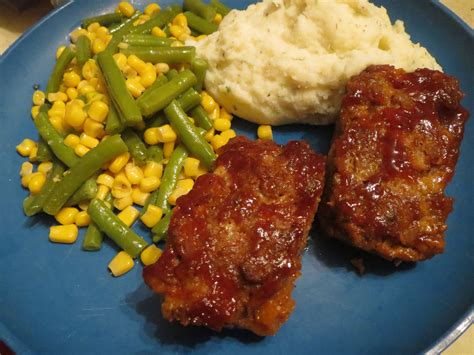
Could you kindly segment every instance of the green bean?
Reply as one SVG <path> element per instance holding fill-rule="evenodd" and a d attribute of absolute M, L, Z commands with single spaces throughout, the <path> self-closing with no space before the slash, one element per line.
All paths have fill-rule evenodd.
<path fill-rule="evenodd" d="M 167 234 L 172 215 L 172 211 L 171 211 L 165 215 L 153 228 L 152 230 L 153 236 L 153 241 L 154 243 L 158 243 L 159 241 L 166 240 L 167 238 Z"/>
<path fill-rule="evenodd" d="M 153 114 L 165 108 L 173 99 L 193 86 L 197 80 L 194 74 L 189 70 L 184 70 L 167 83 L 157 88 L 145 98 L 138 98 L 137 103 L 143 115 L 148 116 Z"/>
<path fill-rule="evenodd" d="M 96 196 L 98 189 L 95 177 L 90 179 L 86 180 L 69 199 L 64 206 L 74 206 L 84 201 L 93 199 Z"/>
<path fill-rule="evenodd" d="M 131 46 L 127 46 L 129 47 L 119 49 L 121 50 L 119 51 L 127 56 L 134 55 L 146 62 L 150 62 L 154 64 L 159 63 L 177 64 L 178 63 L 190 63 L 195 56 L 195 47 L 190 46 L 176 47 L 151 47 Z"/>
<path fill-rule="evenodd" d="M 148 160 L 160 163 L 163 159 L 163 150 L 161 146 L 157 145 L 153 145 L 148 148 Z"/>
<path fill-rule="evenodd" d="M 151 194 L 141 212 L 142 216 L 146 212 L 148 205 L 152 204 L 161 208 L 165 214 L 170 211 L 170 206 L 168 202 L 169 197 L 175 188 L 185 160 L 188 155 L 188 153 L 185 147 L 180 144 L 172 153 L 166 166 L 161 180 L 161 184 L 158 190 L 156 190 Z"/>
<path fill-rule="evenodd" d="M 146 129 L 147 128 L 159 127 L 167 123 L 167 120 L 165 115 L 161 112 L 160 111 L 157 115 L 147 121 L 146 125 Z"/>
<path fill-rule="evenodd" d="M 217 31 L 218 27 L 215 23 L 209 21 L 191 12 L 188 11 L 183 14 L 186 16 L 189 28 L 193 29 L 194 30 L 200 34 L 204 34 L 208 35 L 216 31 Z"/>
<path fill-rule="evenodd" d="M 146 99 L 150 93 L 154 91 L 157 88 L 163 85 L 168 82 L 168 78 L 166 76 L 162 75 L 161 75 L 159 76 L 158 76 L 154 83 L 145 90 L 140 97 L 142 101 L 143 100 L 147 100 Z"/>
<path fill-rule="evenodd" d="M 167 80 L 171 80 L 179 74 L 179 72 L 175 69 L 170 69 L 166 75 L 166 77 L 169 79 Z"/>
<path fill-rule="evenodd" d="M 129 128 L 122 132 L 122 138 L 128 148 L 128 150 L 133 158 L 139 163 L 145 163 L 147 159 L 147 149 L 144 143 L 141 139 L 133 129 Z"/>
<path fill-rule="evenodd" d="M 47 143 L 40 137 L 38 140 L 37 150 L 36 157 L 32 160 L 42 162 L 49 161 L 53 158 L 53 154 L 50 149 Z"/>
<path fill-rule="evenodd" d="M 53 71 L 50 77 L 45 90 L 46 94 L 51 93 L 58 92 L 62 78 L 65 71 L 67 67 L 74 57 L 75 55 L 73 51 L 69 47 L 65 47 L 61 54 L 57 60 L 53 69 Z"/>
<path fill-rule="evenodd" d="M 195 126 L 191 123 L 186 114 L 179 105 L 178 101 L 174 100 L 164 110 L 166 116 L 171 125 L 178 135 L 180 139 L 192 155 L 196 157 L 209 169 L 211 169 L 214 163 L 216 156 L 212 148 L 206 140 L 200 135 Z"/>
<path fill-rule="evenodd" d="M 52 169 L 48 175 L 47 179 L 40 192 L 35 195 L 31 195 L 25 199 L 23 203 L 23 207 L 25 215 L 30 216 L 34 215 L 42 211 L 44 205 L 55 186 L 61 178 L 65 169 L 62 163 L 57 161 L 53 160 L 53 165 Z"/>
<path fill-rule="evenodd" d="M 142 122 L 142 116 L 138 107 L 135 101 L 129 92 L 126 86 L 125 80 L 112 55 L 103 51 L 97 57 L 97 59 L 107 84 L 108 91 L 118 109 L 123 116 L 125 126 L 134 126 Z"/>
<path fill-rule="evenodd" d="M 201 97 L 197 91 L 191 88 L 192 89 L 189 89 L 177 98 L 177 100 L 181 107 L 185 112 L 187 112 L 198 105 L 201 101 Z"/>
<path fill-rule="evenodd" d="M 101 169 L 104 164 L 120 154 L 127 151 L 127 147 L 118 134 L 109 137 L 87 153 L 71 168 L 65 172 L 64 176 L 52 192 L 48 200 L 43 209 L 47 213 L 54 216 L 63 206 L 66 202 L 73 194 L 84 182 Z"/>
<path fill-rule="evenodd" d="M 128 44 L 131 46 L 159 47 L 166 47 L 171 45 L 174 41 L 168 38 L 162 38 L 151 35 L 143 34 L 129 34 L 123 37 L 123 42 Z"/>
<path fill-rule="evenodd" d="M 196 76 L 197 80 L 197 82 L 195 86 L 194 87 L 196 91 L 201 92 L 203 88 L 204 84 L 204 81 L 207 69 L 208 69 L 208 65 L 207 61 L 201 58 L 194 58 L 192 62 L 191 63 L 191 69 Z"/>
<path fill-rule="evenodd" d="M 105 130 L 108 135 L 111 135 L 123 132 L 124 126 L 115 107 L 115 104 L 112 102 L 109 106 L 109 110 L 106 123 Z"/>
<path fill-rule="evenodd" d="M 121 13 L 117 13 L 116 12 L 112 13 L 108 13 L 83 19 L 82 22 L 82 27 L 86 29 L 90 24 L 94 23 L 98 23 L 102 26 L 108 27 L 110 25 L 121 21 L 125 18 L 124 17 Z"/>
<path fill-rule="evenodd" d="M 56 130 L 52 125 L 48 117 L 47 113 L 43 112 L 39 112 L 34 121 L 34 123 L 41 137 L 49 146 L 57 158 L 69 167 L 73 166 L 79 161 L 79 157 L 75 154 L 73 149 L 65 145 L 63 141 L 63 138 Z"/>
<path fill-rule="evenodd" d="M 102 53 L 106 52 L 110 54 L 116 53 L 118 49 L 118 45 L 122 42 L 123 37 L 134 29 L 134 23 L 139 16 L 141 15 L 141 11 L 136 11 L 133 15 L 122 23 L 114 32 L 112 38 L 109 42 L 106 48 Z"/>
<path fill-rule="evenodd" d="M 94 198 L 91 202 L 87 211 L 90 216 L 92 221 L 111 239 L 121 248 L 133 258 L 137 257 L 140 253 L 148 244 L 145 240 L 124 224 L 107 206 L 103 201 Z"/>
<path fill-rule="evenodd" d="M 208 21 L 213 21 L 215 17 L 216 13 L 216 10 L 212 7 L 208 5 L 207 5 L 200 0 L 184 0 L 183 3 L 183 7 L 184 9 L 192 12 Z"/>
<path fill-rule="evenodd" d="M 77 63 L 82 67 L 85 62 L 89 59 L 90 59 L 92 55 L 91 50 L 91 43 L 88 37 L 84 35 L 82 35 L 77 39 L 76 44 L 76 55 Z"/>
<path fill-rule="evenodd" d="M 232 10 L 230 8 L 223 4 L 218 0 L 210 0 L 210 6 L 211 6 L 216 9 L 216 12 L 220 14 L 224 17 Z"/>
<path fill-rule="evenodd" d="M 100 250 L 103 242 L 104 236 L 103 232 L 99 228 L 92 220 L 88 227 L 83 240 L 82 246 L 83 250 L 90 251 L 95 251 Z M 112 206 L 113 198 L 109 192 L 105 198 L 104 202 L 106 202 L 106 206 L 112 210 Z"/>
<path fill-rule="evenodd" d="M 212 122 L 205 110 L 200 105 L 196 107 L 191 111 L 191 117 L 194 119 L 197 126 L 201 127 L 206 130 L 210 130 L 213 126 Z"/>
<path fill-rule="evenodd" d="M 130 33 L 148 33 L 154 28 L 152 27 L 157 27 L 161 28 L 172 21 L 175 16 L 181 12 L 181 6 L 173 5 L 168 7 L 161 11 L 149 20 L 146 22 L 133 28 Z"/>

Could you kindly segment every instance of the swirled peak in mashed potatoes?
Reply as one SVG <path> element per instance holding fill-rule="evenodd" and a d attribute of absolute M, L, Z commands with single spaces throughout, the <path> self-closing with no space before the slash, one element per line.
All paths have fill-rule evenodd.
<path fill-rule="evenodd" d="M 220 25 L 219 30 L 200 42 L 195 43 L 198 55 L 207 59 L 210 64 L 205 83 L 206 89 L 231 113 L 255 123 L 278 125 L 293 123 L 326 124 L 333 122 L 339 110 L 345 84 L 351 76 L 358 74 L 371 64 L 391 64 L 410 72 L 422 67 L 441 70 L 435 59 L 421 46 L 412 42 L 401 21 L 392 24 L 385 8 L 376 6 L 365 0 L 265 0 L 242 11 L 232 10 Z"/>

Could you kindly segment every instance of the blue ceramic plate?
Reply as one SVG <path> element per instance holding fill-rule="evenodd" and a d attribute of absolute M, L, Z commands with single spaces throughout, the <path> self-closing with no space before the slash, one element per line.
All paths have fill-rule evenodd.
<path fill-rule="evenodd" d="M 48 243 L 48 227 L 53 221 L 48 217 L 26 218 L 22 212 L 22 200 L 27 195 L 20 185 L 18 173 L 22 160 L 15 152 L 15 147 L 25 136 L 35 138 L 36 133 L 29 114 L 34 83 L 44 86 L 52 68 L 56 48 L 66 41 L 68 33 L 85 17 L 114 9 L 114 1 L 82 1 L 76 0 L 51 14 L 16 42 L 0 60 L 0 122 L 1 162 L 3 171 L 0 175 L 1 236 L 0 263 L 0 337 L 18 352 L 75 353 L 182 353 L 192 351 L 203 354 L 214 353 L 278 354 L 297 353 L 409 353 L 429 350 L 445 339 L 447 334 L 456 335 L 451 329 L 462 321 L 467 322 L 473 302 L 474 238 L 472 171 L 474 164 L 473 121 L 468 122 L 457 172 L 447 191 L 456 199 L 454 212 L 449 216 L 446 253 L 426 262 L 397 268 L 374 257 L 366 258 L 368 273 L 359 278 L 348 261 L 359 252 L 332 241 L 311 239 L 303 258 L 303 272 L 294 292 L 297 305 L 295 311 L 275 337 L 258 338 L 244 331 L 228 330 L 218 334 L 205 329 L 185 328 L 164 321 L 161 316 L 159 299 L 142 282 L 140 264 L 122 278 L 115 279 L 109 275 L 106 266 L 117 250 L 109 243 L 99 252 L 82 252 L 80 241 L 71 246 Z M 474 89 L 472 65 L 473 35 L 467 27 L 435 1 L 376 1 L 388 9 L 392 19 L 401 18 L 415 41 L 419 41 L 429 49 L 448 73 L 460 79 L 462 88 L 467 95 L 464 104 L 472 113 Z M 276 141 L 283 143 L 291 139 L 306 139 L 320 152 L 326 153 L 333 128 L 298 126 L 276 128 Z M 240 132 L 253 137 L 256 130 L 255 126 L 239 124 Z M 227 1 L 231 6 L 246 7 L 247 1 Z"/>

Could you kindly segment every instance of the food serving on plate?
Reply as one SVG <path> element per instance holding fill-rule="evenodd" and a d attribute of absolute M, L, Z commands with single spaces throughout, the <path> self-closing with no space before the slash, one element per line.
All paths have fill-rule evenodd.
<path fill-rule="evenodd" d="M 442 73 L 434 58 L 421 45 L 412 43 L 401 22 L 392 25 L 385 10 L 365 1 L 266 0 L 243 11 L 231 10 L 218 1 L 184 0 L 183 6 L 173 5 L 162 9 L 155 2 L 146 6 L 143 14 L 126 1 L 119 4 L 116 12 L 85 19 L 70 35 L 72 45 L 59 47 L 53 72 L 44 90 L 33 93 L 32 116 L 40 137 L 37 142 L 26 138 L 16 150 L 31 161 L 23 163 L 20 174 L 22 183 L 31 192 L 24 202 L 24 213 L 29 216 L 44 212 L 55 217 L 59 225 L 50 228 L 50 241 L 74 244 L 80 227 L 87 227 L 82 243 L 84 250 L 100 250 L 105 234 L 122 249 L 108 266 L 116 277 L 132 269 L 136 256 L 142 259 L 146 284 L 165 297 L 162 308 L 165 318 L 187 325 L 204 325 L 216 330 L 226 327 L 241 327 L 260 335 L 275 334 L 294 309 L 291 293 L 301 268 L 301 254 L 324 187 L 324 159 L 302 142 L 291 142 L 283 146 L 273 143 L 271 125 L 258 126 L 256 142 L 237 136 L 232 127 L 232 113 L 250 121 L 274 125 L 293 122 L 323 124 L 338 121 L 329 159 L 328 180 L 319 221 L 326 233 L 392 260 L 421 260 L 443 251 L 445 222 L 453 202 L 442 193 L 454 170 L 467 113 L 460 107 L 461 94 L 456 80 Z M 131 229 L 138 218 L 152 231 L 153 244 Z M 166 242 L 163 254 L 155 243 Z M 372 64 L 392 64 L 397 68 Z"/>
<path fill-rule="evenodd" d="M 293 141 L 282 147 L 270 141 L 252 141 L 239 136 L 220 149 L 214 172 L 201 176 L 190 193 L 179 199 L 173 213 L 166 248 L 158 262 L 144 269 L 144 281 L 157 292 L 164 295 L 162 311 L 166 319 L 179 321 L 182 325 L 203 325 L 219 331 L 224 327 L 238 327 L 248 329 L 259 335 L 273 335 L 288 318 L 294 307 L 294 302 L 290 295 L 301 269 L 301 257 L 323 188 L 325 161 L 323 157 L 313 152 L 306 143 Z"/>

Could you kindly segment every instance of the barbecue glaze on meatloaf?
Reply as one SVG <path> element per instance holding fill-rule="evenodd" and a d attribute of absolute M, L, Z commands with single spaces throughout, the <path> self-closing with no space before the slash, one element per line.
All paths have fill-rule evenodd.
<path fill-rule="evenodd" d="M 452 209 L 453 200 L 444 194 L 445 187 L 452 178 L 457 160 L 465 122 L 468 116 L 467 111 L 459 105 L 463 96 L 457 80 L 438 71 L 420 69 L 410 73 L 388 66 L 372 66 L 349 81 L 329 155 L 326 185 L 318 216 L 318 220 L 325 233 L 369 252 L 373 252 L 389 260 L 416 261 L 423 260 L 443 252 L 445 244 L 444 237 L 447 216 Z"/>
<path fill-rule="evenodd" d="M 162 313 L 166 319 L 179 321 L 183 325 L 198 325 L 220 330 L 224 327 L 235 327 L 246 328 L 261 336 L 274 334 L 288 318 L 294 307 L 291 293 L 301 268 L 301 257 L 323 188 L 325 161 L 323 157 L 313 152 L 306 143 L 294 141 L 280 147 L 271 141 L 252 141 L 238 136 L 221 149 L 213 172 L 199 177 L 190 193 L 178 199 L 170 224 L 167 243 L 163 255 L 155 264 L 145 268 L 143 274 L 146 283 L 158 293 L 163 295 Z"/>

